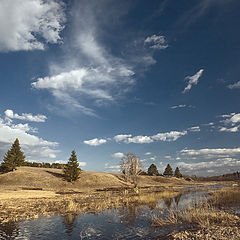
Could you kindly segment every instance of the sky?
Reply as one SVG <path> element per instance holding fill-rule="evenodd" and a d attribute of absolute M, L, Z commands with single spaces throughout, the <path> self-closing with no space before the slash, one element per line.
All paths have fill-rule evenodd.
<path fill-rule="evenodd" d="M 174 168 L 178 166 L 183 174 L 208 176 L 240 171 L 240 43 L 239 20 L 240 0 L 124 0 L 120 1 L 108 0 L 0 0 L 0 160 L 18 137 L 27 161 L 38 162 L 67 163 L 73 149 L 76 151 L 80 167 L 84 170 L 91 171 L 118 172 L 121 159 L 125 153 L 134 153 L 141 161 L 145 171 L 153 162 L 161 174 L 168 163 Z"/>

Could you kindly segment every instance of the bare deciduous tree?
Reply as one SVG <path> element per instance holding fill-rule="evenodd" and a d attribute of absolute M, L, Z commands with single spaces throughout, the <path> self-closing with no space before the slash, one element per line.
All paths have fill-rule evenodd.
<path fill-rule="evenodd" d="M 141 173 L 142 169 L 141 171 L 142 168 L 140 160 L 136 157 L 136 155 L 132 153 L 127 153 L 129 154 L 125 154 L 120 164 L 120 167 L 125 177 L 125 180 L 128 181 L 132 180 L 135 186 L 137 185 L 137 176 Z"/>

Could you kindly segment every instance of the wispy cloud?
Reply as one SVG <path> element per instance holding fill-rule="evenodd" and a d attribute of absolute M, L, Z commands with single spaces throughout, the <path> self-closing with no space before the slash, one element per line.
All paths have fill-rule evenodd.
<path fill-rule="evenodd" d="M 20 115 L 18 114 L 13 112 L 13 110 L 8 109 L 4 112 L 6 117 L 10 119 L 17 119 L 26 121 L 35 122 L 45 122 L 47 118 L 45 115 L 41 115 L 41 114 L 34 115 L 31 113 L 24 113 Z"/>
<path fill-rule="evenodd" d="M 85 114 L 93 116 L 97 115 L 93 106 L 100 106 L 106 104 L 113 104 L 123 95 L 128 91 L 135 82 L 133 66 L 123 58 L 117 57 L 111 53 L 109 49 L 104 46 L 103 42 L 100 42 L 99 39 L 102 33 L 99 29 L 103 23 L 103 16 L 99 19 L 99 12 L 95 10 L 96 5 L 100 5 L 96 8 L 102 8 L 101 3 L 87 2 L 78 3 L 76 2 L 72 11 L 72 15 L 71 34 L 67 43 L 65 40 L 65 48 L 67 53 L 63 62 L 50 63 L 49 67 L 50 71 L 49 76 L 39 77 L 31 86 L 36 89 L 47 90 L 54 96 L 56 100 L 55 104 L 61 104 L 66 106 L 68 110 L 75 109 Z"/>
<path fill-rule="evenodd" d="M 195 126 L 188 128 L 189 131 L 194 132 L 199 132 L 200 131 L 200 127 L 198 126 Z"/>
<path fill-rule="evenodd" d="M 186 92 L 190 91 L 193 85 L 197 85 L 198 83 L 199 78 L 201 77 L 204 70 L 205 69 L 200 69 L 197 73 L 192 76 L 188 76 L 185 78 L 187 81 L 187 85 L 183 91 L 182 93 L 186 93 Z"/>
<path fill-rule="evenodd" d="M 176 105 L 169 107 L 172 109 L 185 108 L 195 108 L 195 107 L 191 105 L 179 104 L 181 105 Z"/>
<path fill-rule="evenodd" d="M 9 51 L 30 50 L 36 50 L 34 49 L 42 50 L 45 48 L 45 44 L 50 43 L 58 43 L 62 41 L 60 33 L 64 27 L 65 17 L 64 10 L 65 6 L 63 2 L 54 0 L 50 1 L 34 0 L 0 0 L 0 51 L 5 52 Z"/>
<path fill-rule="evenodd" d="M 151 48 L 154 49 L 162 50 L 167 48 L 168 46 L 165 36 L 159 35 L 155 35 L 155 34 L 151 36 L 146 38 L 144 42 L 147 45 Z"/>
<path fill-rule="evenodd" d="M 239 130 L 240 126 L 240 113 L 233 113 L 229 114 L 226 114 L 219 116 L 224 119 L 223 120 L 219 121 L 225 125 L 226 126 L 223 126 L 219 127 L 219 131 L 224 132 L 237 132 Z"/>

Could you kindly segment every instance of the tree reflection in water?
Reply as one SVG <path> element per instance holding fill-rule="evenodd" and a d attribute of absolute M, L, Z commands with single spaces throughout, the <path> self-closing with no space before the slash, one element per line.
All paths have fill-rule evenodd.
<path fill-rule="evenodd" d="M 70 236 L 71 235 L 73 230 L 75 226 L 75 222 L 77 215 L 71 214 L 66 215 L 64 217 L 64 221 L 65 229 L 66 233 Z"/>
<path fill-rule="evenodd" d="M 138 216 L 138 206 L 134 205 L 135 204 L 130 204 L 129 206 L 121 208 L 118 212 L 119 216 L 120 222 L 126 226 L 134 226 L 134 224 Z"/>
<path fill-rule="evenodd" d="M 19 233 L 19 227 L 17 223 L 13 221 L 11 221 L 9 222 L 0 224 L 0 239 L 11 240 L 16 239 L 14 238 L 18 237 Z"/>

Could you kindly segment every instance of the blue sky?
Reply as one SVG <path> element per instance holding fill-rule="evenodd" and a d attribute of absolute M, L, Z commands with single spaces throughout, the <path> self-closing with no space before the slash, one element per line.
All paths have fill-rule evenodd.
<path fill-rule="evenodd" d="M 240 46 L 239 19 L 240 2 L 236 0 L 177 0 L 148 1 L 134 0 L 115 1 L 111 0 L 90 1 L 20 0 L 0 0 L 0 142 L 0 159 L 18 136 L 27 160 L 41 162 L 66 162 L 74 148 L 81 166 L 84 170 L 116 172 L 123 153 L 133 152 L 140 158 L 145 169 L 153 163 L 157 166 L 161 173 L 169 162 L 174 167 L 179 166 L 181 171 L 187 174 L 208 175 L 216 175 L 240 170 L 240 111 L 239 107 L 240 93 Z"/>

